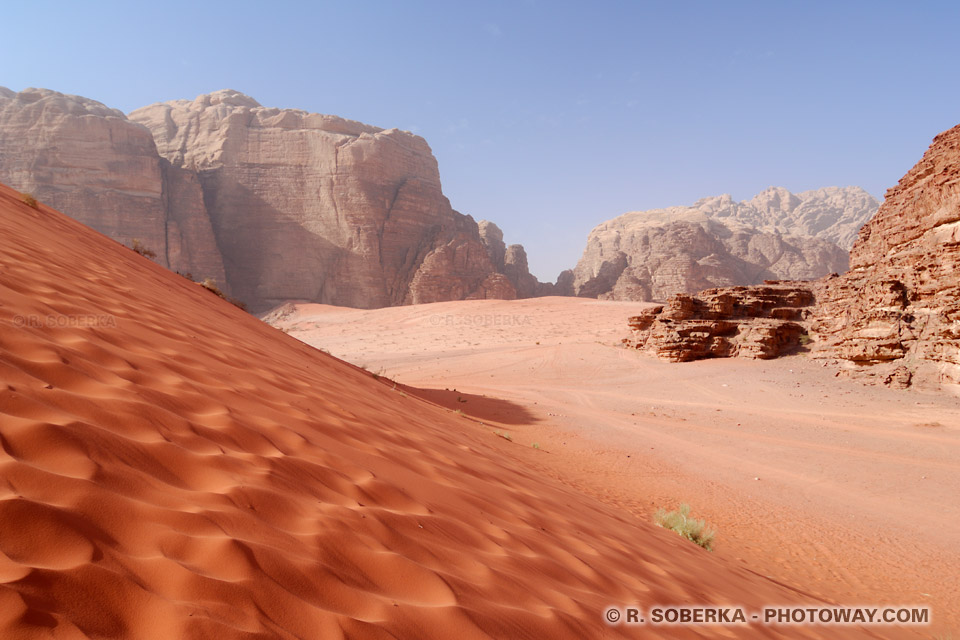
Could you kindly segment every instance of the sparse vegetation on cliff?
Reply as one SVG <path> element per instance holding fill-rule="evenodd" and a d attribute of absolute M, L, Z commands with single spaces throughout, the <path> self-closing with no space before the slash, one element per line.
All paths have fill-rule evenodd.
<path fill-rule="evenodd" d="M 130 248 L 140 255 L 150 259 L 154 258 L 158 255 L 154 251 L 148 248 L 144 245 L 140 239 L 135 238 L 131 240 Z"/>

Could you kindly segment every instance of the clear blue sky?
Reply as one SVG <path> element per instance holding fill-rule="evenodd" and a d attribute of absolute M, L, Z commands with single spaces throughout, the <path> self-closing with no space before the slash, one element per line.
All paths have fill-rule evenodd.
<path fill-rule="evenodd" d="M 548 281 L 577 262 L 591 227 L 626 211 L 690 203 L 701 197 L 727 192 L 742 200 L 773 184 L 795 191 L 832 185 L 860 185 L 879 198 L 916 162 L 935 134 L 960 122 L 960 2 L 675 1 L 659 2 L 361 2 L 91 2 L 9 2 L 2 11 L 6 27 L 0 50 L 0 84 L 15 90 L 37 86 L 90 97 L 127 112 L 145 104 L 231 88 L 247 93 L 265 105 L 331 113 L 381 126 L 409 129 L 427 138 L 438 159 L 445 193 L 460 212 L 495 221 L 505 230 L 505 241 L 525 244 L 534 274 Z"/>

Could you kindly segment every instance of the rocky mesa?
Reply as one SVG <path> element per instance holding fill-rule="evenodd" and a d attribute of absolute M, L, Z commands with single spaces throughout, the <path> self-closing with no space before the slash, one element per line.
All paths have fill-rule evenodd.
<path fill-rule="evenodd" d="M 813 356 L 838 359 L 849 372 L 891 385 L 905 386 L 914 381 L 960 384 L 960 282 L 957 277 L 960 260 L 960 125 L 937 136 L 920 161 L 889 191 L 875 216 L 862 228 L 851 252 L 851 268 L 846 274 L 829 276 L 813 283 L 780 283 L 784 287 L 804 292 L 794 300 L 781 299 L 776 306 L 801 329 L 787 328 L 777 332 L 777 339 L 785 348 L 774 352 L 748 348 L 719 347 L 720 338 L 738 343 L 755 342 L 749 337 L 763 323 L 760 316 L 741 313 L 719 319 L 714 311 L 719 300 L 725 301 L 732 311 L 765 294 L 764 287 L 732 288 L 706 291 L 690 299 L 682 297 L 631 320 L 633 333 L 628 343 L 675 361 L 702 357 L 767 354 L 773 357 L 799 343 L 806 333 Z M 724 320 L 733 326 L 718 326 L 717 321 Z"/>
<path fill-rule="evenodd" d="M 705 198 L 688 207 L 676 207 L 628 213 L 597 226 L 589 235 L 586 249 L 573 274 L 572 295 L 610 299 L 646 301 L 665 300 L 676 293 L 692 293 L 706 288 L 758 284 L 769 279 L 812 279 L 847 270 L 849 241 L 861 226 L 877 210 L 878 202 L 859 187 L 828 188 L 794 194 L 773 186 L 750 200 L 738 202 L 728 195 Z"/>
<path fill-rule="evenodd" d="M 136 238 L 158 254 L 157 261 L 171 269 L 224 282 L 232 294 L 258 312 L 289 300 L 367 308 L 455 299 L 536 295 L 541 287 L 529 273 L 521 246 L 498 270 L 475 220 L 454 210 L 442 192 L 437 162 L 424 138 L 396 129 L 382 129 L 350 120 L 293 109 L 264 108 L 250 96 L 230 90 L 143 107 L 127 115 L 92 100 L 35 88 L 16 93 L 3 88 L 0 92 L 0 179 L 125 244 Z"/>

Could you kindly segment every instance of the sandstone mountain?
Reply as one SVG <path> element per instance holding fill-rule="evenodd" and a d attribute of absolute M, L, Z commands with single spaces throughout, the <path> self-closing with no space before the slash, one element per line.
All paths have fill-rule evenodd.
<path fill-rule="evenodd" d="M 124 244 L 136 238 L 157 254 L 156 261 L 171 269 L 224 281 L 224 270 L 196 176 L 175 167 L 158 155 L 150 132 L 127 119 L 123 113 L 92 100 L 42 89 L 28 89 L 17 94 L 0 86 L 0 180 L 68 214 Z"/>
<path fill-rule="evenodd" d="M 172 269 L 226 282 L 232 294 L 258 312 L 290 299 L 364 308 L 459 299 L 536 295 L 540 288 L 527 269 L 522 247 L 512 249 L 498 270 L 473 218 L 455 212 L 441 190 L 438 165 L 425 139 L 410 133 L 298 110 L 264 108 L 252 98 L 232 90 L 144 107 L 127 116 L 92 100 L 33 88 L 17 94 L 4 88 L 0 93 L 0 180 L 26 192 L 125 244 L 136 238 L 158 253 L 157 261 Z"/>
<path fill-rule="evenodd" d="M 828 188 L 794 194 L 782 188 L 771 187 L 749 201 L 737 202 L 727 195 L 702 199 L 691 206 L 628 213 L 597 226 L 589 235 L 586 249 L 573 274 L 572 295 L 640 301 L 663 300 L 676 293 L 693 292 L 710 287 L 757 284 L 767 279 L 813 279 L 849 268 L 845 245 L 878 206 L 875 199 L 858 187 Z"/>
<path fill-rule="evenodd" d="M 772 357 L 801 343 L 805 333 L 813 355 L 843 362 L 849 372 L 866 375 L 884 383 L 905 386 L 915 379 L 953 384 L 960 383 L 960 287 L 957 275 L 960 264 L 960 125 L 937 136 L 923 158 L 889 191 L 875 216 L 862 228 L 852 250 L 850 272 L 840 276 L 830 276 L 813 283 L 794 283 L 709 290 L 693 298 L 682 296 L 672 299 L 666 310 L 659 306 L 630 321 L 635 333 L 630 340 L 637 347 L 651 350 L 670 360 L 688 360 L 700 357 L 742 355 Z"/>
<path fill-rule="evenodd" d="M 385 130 L 332 116 L 261 107 L 255 100 L 234 91 L 220 91 L 191 101 L 181 100 L 148 106 L 130 113 L 130 119 L 147 127 L 153 134 L 160 154 L 175 166 L 198 174 L 234 292 L 239 297 L 267 307 L 292 299 L 363 308 L 478 297 L 517 297 L 505 279 L 495 278 L 496 272 L 473 220 L 454 211 L 442 193 L 437 163 L 424 138 L 395 129 Z"/>
<path fill-rule="evenodd" d="M 551 283 L 540 283 L 529 271 L 527 255 L 523 246 L 519 244 L 504 245 L 502 231 L 496 224 L 482 219 L 479 224 L 481 239 L 497 272 L 504 274 L 511 284 L 516 290 L 518 298 L 527 298 L 551 295 L 570 295 L 557 290 L 559 285 Z"/>

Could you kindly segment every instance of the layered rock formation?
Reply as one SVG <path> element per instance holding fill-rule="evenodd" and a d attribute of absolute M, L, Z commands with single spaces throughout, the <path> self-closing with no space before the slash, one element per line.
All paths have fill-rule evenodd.
<path fill-rule="evenodd" d="M 156 261 L 174 270 L 224 281 L 224 271 L 196 176 L 170 165 L 158 155 L 150 131 L 128 120 L 124 114 L 92 100 L 41 89 L 30 89 L 17 93 L 0 87 L 0 180 L 58 209 L 124 244 L 136 239 L 157 254 Z"/>
<path fill-rule="evenodd" d="M 806 334 L 808 321 L 813 312 L 814 295 L 811 287 L 804 283 L 783 283 L 772 281 L 762 286 L 711 289 L 694 296 L 681 294 L 672 298 L 666 306 L 658 305 L 628 320 L 633 336 L 623 341 L 629 346 L 650 351 L 662 359 L 674 362 L 682 362 L 712 357 L 729 357 L 740 356 L 764 359 L 774 358 L 798 347 Z"/>
<path fill-rule="evenodd" d="M 494 278 L 498 271 L 483 244 L 476 222 L 454 211 L 442 193 L 437 163 L 424 138 L 395 129 L 385 130 L 344 119 L 294 110 L 265 108 L 249 97 L 234 91 L 221 91 L 189 101 L 181 100 L 141 108 L 129 116 L 152 131 L 160 153 L 176 167 L 198 173 L 227 269 L 228 280 L 236 296 L 262 308 L 292 299 L 366 308 L 476 297 L 517 297 L 509 278 Z"/>
<path fill-rule="evenodd" d="M 773 186 L 751 200 L 737 203 L 728 195 L 703 199 L 691 206 L 628 213 L 598 226 L 591 233 L 584 253 L 574 272 L 572 291 L 578 296 L 641 301 L 664 300 L 675 293 L 688 293 L 711 287 L 757 284 L 769 279 L 813 279 L 848 269 L 848 253 L 835 242 L 845 243 L 876 209 L 877 202 L 860 188 L 829 188 L 795 194 Z"/>
<path fill-rule="evenodd" d="M 923 158 L 888 193 L 877 214 L 862 228 L 851 253 L 851 271 L 807 284 L 796 283 L 784 286 L 810 292 L 816 304 L 791 305 L 802 330 L 810 334 L 812 354 L 845 363 L 848 371 L 889 384 L 904 386 L 917 379 L 952 384 L 960 383 L 960 280 L 957 275 L 960 264 L 960 125 L 937 136 Z M 717 319 L 711 310 L 711 300 L 731 300 L 735 308 L 764 294 L 764 288 L 751 287 L 704 292 L 693 305 L 683 297 L 671 302 L 670 309 L 689 309 L 678 325 L 674 320 L 675 313 L 650 313 L 632 320 L 632 344 L 676 361 L 701 357 L 752 354 L 751 349 L 711 348 L 719 330 L 704 326 Z M 745 319 L 730 331 L 735 339 L 761 324 Z"/>
<path fill-rule="evenodd" d="M 955 384 L 960 383 L 960 208 L 960 125 L 937 136 L 921 160 L 888 192 L 878 213 L 863 227 L 851 253 L 851 271 L 843 276 L 825 281 L 818 296 L 820 308 L 812 328 L 822 342 L 824 351 L 854 364 L 886 381 L 900 383 L 914 376 Z"/>

